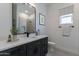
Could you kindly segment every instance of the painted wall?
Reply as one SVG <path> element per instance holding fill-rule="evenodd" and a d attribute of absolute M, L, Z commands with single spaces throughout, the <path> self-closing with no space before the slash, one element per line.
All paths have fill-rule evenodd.
<path fill-rule="evenodd" d="M 79 45 L 79 35 L 78 37 L 79 33 L 79 30 L 78 32 L 79 28 L 78 25 L 79 27 L 79 4 L 70 4 L 64 3 L 66 4 L 62 3 L 64 4 L 60 3 L 61 4 L 57 3 L 58 4 L 53 3 L 55 4 L 49 4 L 47 10 L 48 8 L 48 14 L 47 12 L 48 16 L 47 23 L 48 31 L 49 41 L 56 42 L 56 47 L 57 47 L 64 50 L 69 51 L 76 54 L 79 54 L 79 47 L 78 49 Z M 70 37 L 63 38 L 65 37 L 62 36 L 62 32 L 61 28 L 58 28 L 59 24 L 59 20 L 58 22 L 59 18 L 59 9 L 64 8 L 68 6 L 70 6 L 73 5 L 74 7 L 73 11 L 74 10 L 73 16 L 74 15 L 73 19 L 74 23 L 74 26 L 76 26 L 72 29 Z"/>
<path fill-rule="evenodd" d="M 0 3 L 0 40 L 2 40 L 6 39 L 7 41 L 8 37 L 9 33 L 10 35 L 10 31 L 11 23 L 12 15 L 11 10 L 12 12 L 11 7 L 12 7 L 11 4 L 4 3 Z"/>
<path fill-rule="evenodd" d="M 34 4 L 36 5 L 36 30 L 40 29 L 38 30 L 40 30 L 40 34 L 47 34 L 46 27 L 47 14 L 47 5 L 43 3 L 38 3 Z M 45 17 L 45 25 L 39 25 L 39 13 L 43 14 Z"/>

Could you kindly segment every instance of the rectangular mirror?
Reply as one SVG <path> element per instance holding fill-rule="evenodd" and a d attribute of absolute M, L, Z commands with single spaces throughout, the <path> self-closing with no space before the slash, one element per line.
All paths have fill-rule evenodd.
<path fill-rule="evenodd" d="M 13 29 L 15 27 L 17 30 L 17 34 L 23 34 L 28 32 L 29 33 L 34 33 L 36 30 L 36 11 L 35 7 L 32 6 L 28 3 L 13 3 L 12 6 L 12 25 Z"/>

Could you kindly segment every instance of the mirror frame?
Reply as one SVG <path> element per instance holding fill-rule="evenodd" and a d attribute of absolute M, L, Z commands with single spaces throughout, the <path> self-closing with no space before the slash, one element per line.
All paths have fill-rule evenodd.
<path fill-rule="evenodd" d="M 14 27 L 17 29 L 16 25 L 17 27 L 16 22 L 17 24 L 16 17 L 16 10 L 17 6 L 15 5 L 18 3 L 12 3 L 12 31 Z M 35 16 L 35 32 L 32 33 L 35 33 L 36 31 L 36 8 L 28 3 L 27 4 L 34 8 Z M 13 35 L 26 34 L 28 32 L 24 33 L 17 33 L 17 32 L 14 34 Z M 21 4 L 26 4 L 24 3 L 23 3 Z M 15 12 L 14 13 L 14 11 L 15 11 Z"/>

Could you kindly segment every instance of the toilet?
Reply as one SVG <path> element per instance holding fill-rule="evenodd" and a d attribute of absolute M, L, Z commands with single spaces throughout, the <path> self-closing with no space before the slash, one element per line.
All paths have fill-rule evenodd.
<path fill-rule="evenodd" d="M 48 41 L 48 49 L 50 52 L 54 52 L 55 50 L 56 44 L 57 43 Z"/>

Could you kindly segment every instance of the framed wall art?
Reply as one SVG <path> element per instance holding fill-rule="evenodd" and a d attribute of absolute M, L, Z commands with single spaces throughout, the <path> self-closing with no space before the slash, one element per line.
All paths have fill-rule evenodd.
<path fill-rule="evenodd" d="M 45 16 L 43 14 L 39 13 L 39 23 L 40 25 L 44 25 L 45 23 Z"/>

